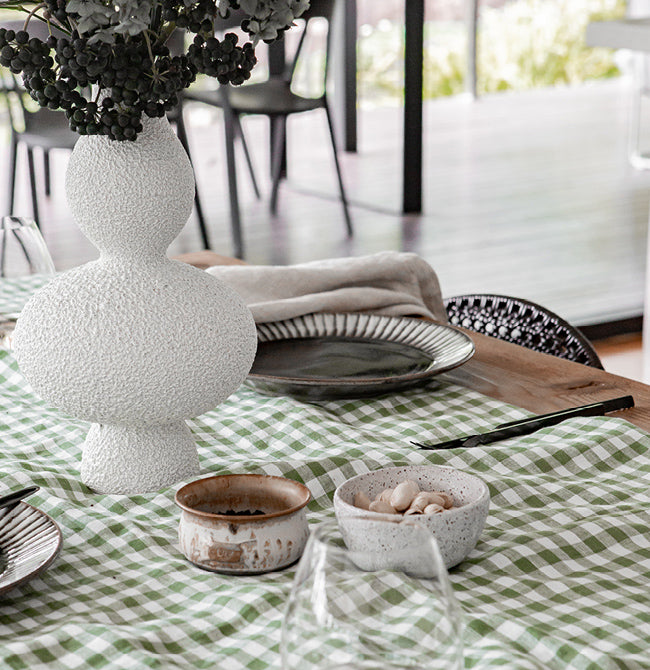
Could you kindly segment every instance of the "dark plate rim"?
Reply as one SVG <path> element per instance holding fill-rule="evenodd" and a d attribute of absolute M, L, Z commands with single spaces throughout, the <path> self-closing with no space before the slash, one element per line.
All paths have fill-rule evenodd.
<path fill-rule="evenodd" d="M 62 546 L 63 536 L 60 528 L 51 516 L 39 509 L 23 501 L 22 500 L 18 505 L 30 508 L 43 517 L 49 523 L 56 533 L 56 545 L 48 557 L 28 574 L 0 587 L 0 597 L 4 596 L 8 592 L 24 584 L 39 575 L 49 567 L 59 554 Z M 0 534 L 0 551 L 2 551 L 3 544 L 3 540 Z M 0 579 L 4 572 L 3 570 L 0 574 Z M 1 530 L 1 523 L 2 519 L 0 519 L 0 532 Z"/>
<path fill-rule="evenodd" d="M 254 382 L 282 383 L 308 387 L 336 385 L 341 388 L 363 386 L 378 386 L 422 380 L 458 367 L 472 358 L 475 352 L 475 346 L 473 341 L 467 333 L 458 327 L 425 319 L 410 317 L 397 317 L 380 315 L 364 314 L 369 317 L 374 316 L 394 320 L 415 321 L 427 327 L 453 331 L 460 335 L 463 340 L 470 345 L 467 353 L 463 358 L 446 365 L 430 368 L 421 372 L 385 377 L 367 377 L 361 378 L 339 377 L 332 377 L 310 378 L 272 375 L 250 372 L 248 378 Z M 360 313 L 352 312 L 348 313 L 322 313 L 321 316 L 338 317 L 358 317 Z M 306 315 L 283 320 L 277 323 L 287 323 L 313 315 Z M 313 339 L 326 336 L 318 334 L 312 338 L 279 338 L 273 341 L 299 339 Z M 378 341 L 395 341 L 379 338 L 358 338 Z M 425 351 L 416 345 L 405 343 L 421 351 Z M 346 333 L 341 339 L 355 336 Z"/>

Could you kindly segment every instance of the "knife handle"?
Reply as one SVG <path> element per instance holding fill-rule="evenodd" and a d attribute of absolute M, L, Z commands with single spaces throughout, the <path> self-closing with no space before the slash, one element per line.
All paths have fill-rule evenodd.
<path fill-rule="evenodd" d="M 629 395 L 542 415 L 536 415 L 519 420 L 498 425 L 495 429 L 487 432 L 449 440 L 438 444 L 424 444 L 417 442 L 411 442 L 422 449 L 432 450 L 456 448 L 461 446 L 470 447 L 488 444 L 498 441 L 533 433 L 545 427 L 556 425 L 569 418 L 583 416 L 601 416 L 607 413 L 634 407 L 634 398 Z"/>
<path fill-rule="evenodd" d="M 534 416 L 498 425 L 496 429 L 506 428 L 522 424 L 527 424 L 533 421 L 549 419 L 553 420 L 557 417 L 559 421 L 553 421 L 547 425 L 553 425 L 568 418 L 579 416 L 599 416 L 610 412 L 617 411 L 634 407 L 634 398 L 630 395 L 598 402 L 578 407 L 561 410 L 547 414 Z"/>
<path fill-rule="evenodd" d="M 635 406 L 632 396 L 621 397 L 593 404 L 529 418 L 499 426 L 496 430 L 488 432 L 478 436 L 477 444 L 488 444 L 496 441 L 533 433 L 543 428 L 556 425 L 569 418 L 576 417 L 602 416 L 606 413 Z"/>

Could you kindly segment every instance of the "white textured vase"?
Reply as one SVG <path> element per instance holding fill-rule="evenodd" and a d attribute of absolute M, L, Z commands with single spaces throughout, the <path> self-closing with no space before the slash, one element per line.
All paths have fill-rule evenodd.
<path fill-rule="evenodd" d="M 100 136 L 81 136 L 72 154 L 66 177 L 67 198 L 77 224 L 100 251 L 99 259 L 62 274 L 33 296 L 22 312 L 15 331 L 14 346 L 20 369 L 39 395 L 67 414 L 93 423 L 84 446 L 81 465 L 81 480 L 97 492 L 140 493 L 159 489 L 200 473 L 195 442 L 184 420 L 213 409 L 239 387 L 251 367 L 256 349 L 256 329 L 249 310 L 234 291 L 212 275 L 166 257 L 167 247 L 179 233 L 191 213 L 195 182 L 187 155 L 165 119 L 144 119 L 144 130 L 135 142 L 116 142 Z"/>

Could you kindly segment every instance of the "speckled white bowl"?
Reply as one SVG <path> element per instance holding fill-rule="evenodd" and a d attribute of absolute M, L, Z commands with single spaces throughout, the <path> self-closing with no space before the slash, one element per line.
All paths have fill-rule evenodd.
<path fill-rule="evenodd" d="M 334 508 L 340 529 L 348 549 L 362 551 L 373 551 L 379 554 L 391 553 L 403 537 L 399 522 L 379 525 L 373 523 L 361 532 L 357 522 L 353 530 L 347 522 L 350 518 L 363 517 L 369 520 L 389 519 L 395 521 L 396 515 L 366 511 L 352 505 L 357 492 L 365 492 L 372 500 L 385 489 L 394 487 L 401 482 L 410 479 L 417 481 L 421 490 L 436 490 L 450 493 L 454 499 L 454 508 L 438 514 L 410 516 L 404 518 L 417 521 L 427 527 L 435 535 L 444 564 L 449 568 L 461 562 L 477 544 L 488 514 L 490 497 L 487 485 L 478 477 L 451 467 L 429 465 L 417 466 L 390 467 L 359 475 L 348 480 L 337 488 L 334 495 Z"/>

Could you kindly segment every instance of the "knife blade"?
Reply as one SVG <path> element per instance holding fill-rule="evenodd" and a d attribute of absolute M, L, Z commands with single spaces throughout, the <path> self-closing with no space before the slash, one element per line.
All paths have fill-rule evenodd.
<path fill-rule="evenodd" d="M 555 425 L 569 418 L 583 416 L 601 416 L 607 413 L 634 407 L 634 401 L 632 395 L 628 395 L 577 407 L 561 410 L 547 414 L 534 416 L 498 425 L 495 429 L 487 432 L 464 436 L 435 444 L 411 441 L 411 443 L 419 448 L 429 450 L 448 449 L 460 447 L 472 447 L 489 444 L 493 442 L 533 433 L 542 428 Z"/>

